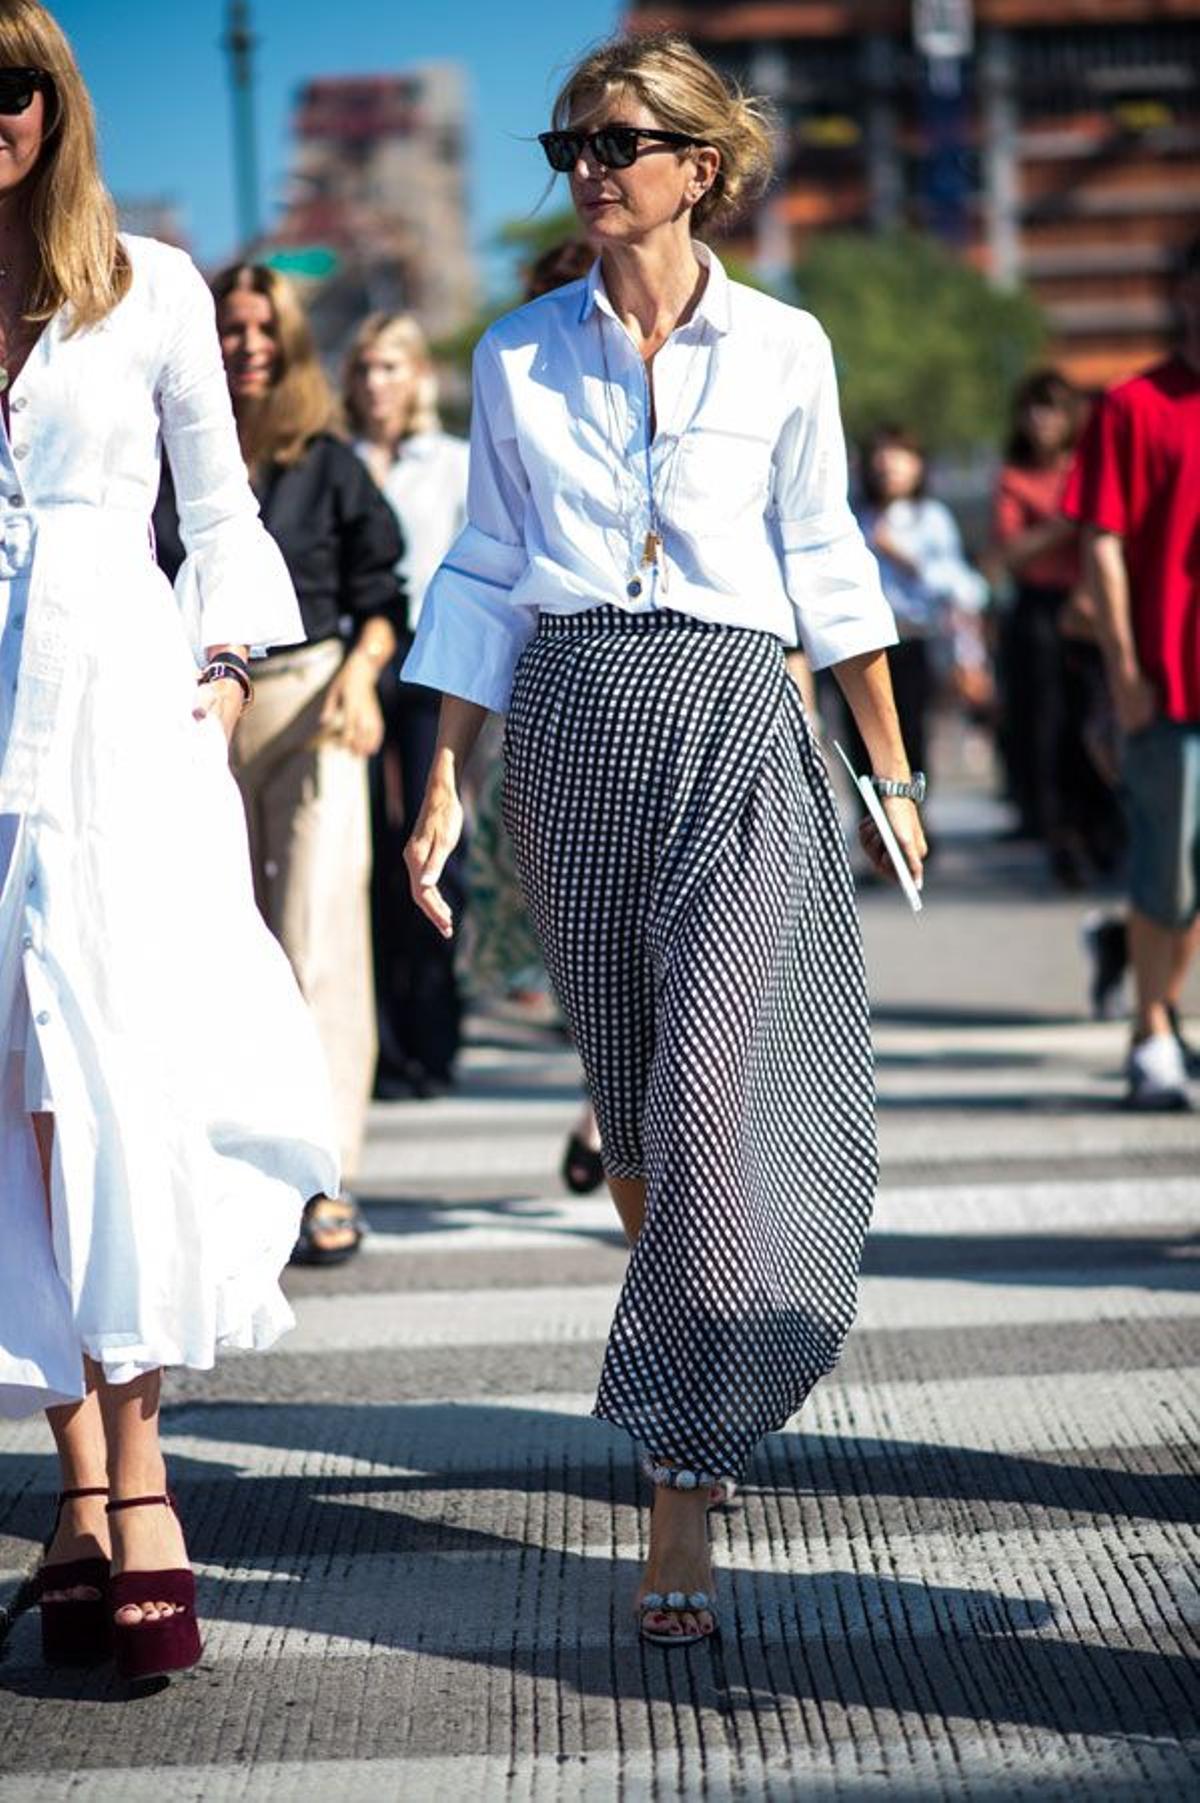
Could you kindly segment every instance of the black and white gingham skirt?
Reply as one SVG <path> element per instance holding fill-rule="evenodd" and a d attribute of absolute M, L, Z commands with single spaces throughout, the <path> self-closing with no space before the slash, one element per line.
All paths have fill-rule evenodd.
<path fill-rule="evenodd" d="M 823 762 L 774 637 L 664 612 L 639 616 L 604 608 L 543 618 L 517 669 L 506 738 L 505 818 L 548 970 L 572 1029 L 599 1118 L 607 1171 L 647 1179 L 646 1225 L 633 1251 L 610 1336 L 595 1413 L 631 1432 L 658 1459 L 737 1478 L 761 1435 L 782 1426 L 837 1358 L 854 1314 L 857 1272 L 877 1174 L 873 1072 L 863 958 L 846 851 Z"/>

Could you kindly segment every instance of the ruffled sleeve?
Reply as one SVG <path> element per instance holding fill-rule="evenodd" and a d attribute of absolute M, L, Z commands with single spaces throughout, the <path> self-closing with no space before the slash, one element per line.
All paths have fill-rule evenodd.
<path fill-rule="evenodd" d="M 193 649 L 199 661 L 208 645 L 246 643 L 256 652 L 303 641 L 305 635 L 293 587 L 280 551 L 263 526 L 241 456 L 216 333 L 213 301 L 201 276 L 187 258 L 179 257 L 179 281 L 163 288 L 161 304 L 167 315 L 162 365 L 155 391 L 162 435 L 173 478 L 185 558 L 175 579 L 175 593 Z"/>

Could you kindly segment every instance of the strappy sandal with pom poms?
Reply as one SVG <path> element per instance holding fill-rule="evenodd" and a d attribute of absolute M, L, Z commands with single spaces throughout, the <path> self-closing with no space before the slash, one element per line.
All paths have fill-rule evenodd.
<path fill-rule="evenodd" d="M 666 1647 L 685 1647 L 716 1638 L 720 1631 L 714 1591 L 691 1591 L 647 1592 L 635 1606 L 641 1638 L 650 1644 Z M 660 1464 L 648 1456 L 641 1461 L 643 1470 L 656 1489 L 664 1487 L 688 1491 L 706 1488 L 708 1494 L 707 1511 L 728 1504 L 737 1492 L 733 1480 L 710 1473 Z M 678 1624 L 673 1628 L 651 1626 L 650 1617 L 668 1612 L 674 1615 L 707 1613 L 713 1620 L 709 1630 L 684 1631 Z"/>
<path fill-rule="evenodd" d="M 36 1579 L 39 1604 L 42 1656 L 45 1664 L 55 1667 L 98 1665 L 110 1657 L 112 1649 L 112 1620 L 109 1600 L 110 1560 L 99 1555 L 40 1566 Z M 59 1494 L 54 1530 L 56 1534 L 65 1502 L 93 1496 L 108 1496 L 108 1487 L 88 1487 L 65 1490 Z M 65 1591 L 83 1588 L 96 1591 L 93 1597 L 46 1596 L 48 1591 Z"/>

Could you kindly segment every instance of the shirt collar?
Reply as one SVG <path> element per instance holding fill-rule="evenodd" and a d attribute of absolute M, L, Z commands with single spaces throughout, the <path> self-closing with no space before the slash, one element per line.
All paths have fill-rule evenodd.
<path fill-rule="evenodd" d="M 730 282 L 721 262 L 709 247 L 693 240 L 692 248 L 698 260 L 708 271 L 708 278 L 702 295 L 688 325 L 705 324 L 718 336 L 730 330 Z M 615 320 L 615 311 L 605 289 L 599 257 L 585 279 L 579 315 L 580 324 L 584 323 L 597 308 Z"/>

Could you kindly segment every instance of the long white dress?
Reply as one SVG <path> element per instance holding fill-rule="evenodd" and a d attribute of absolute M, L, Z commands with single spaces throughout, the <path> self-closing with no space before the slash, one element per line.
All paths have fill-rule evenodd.
<path fill-rule="evenodd" d="M 254 907 L 242 811 L 218 722 L 193 718 L 199 648 L 209 643 L 283 644 L 304 637 L 294 593 L 279 551 L 260 524 L 238 449 L 207 288 L 186 255 L 149 239 L 126 238 L 134 273 L 130 293 L 98 328 L 71 334 L 62 314 L 50 322 L 10 393 L 10 431 L 0 442 L 0 1414 L 18 1415 L 83 1394 L 82 1351 L 119 1383 L 157 1365 L 211 1366 L 218 1346 L 265 1347 L 292 1322 L 278 1285 L 305 1197 L 338 1189 L 332 1105 L 322 1051 L 287 961 Z M 149 526 L 164 443 L 172 465 L 187 559 L 173 590 L 155 563 Z M 29 1113 L 43 1107 L 56 1117 L 52 1223 L 48 1221 Z"/>

